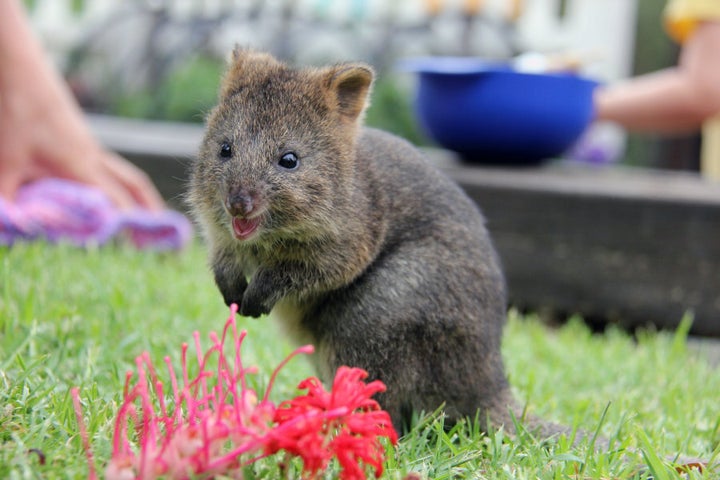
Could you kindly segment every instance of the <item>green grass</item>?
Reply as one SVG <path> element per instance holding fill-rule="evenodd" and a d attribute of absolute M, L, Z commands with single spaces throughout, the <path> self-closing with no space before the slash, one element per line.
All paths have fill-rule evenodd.
<path fill-rule="evenodd" d="M 193 330 L 199 330 L 205 340 L 209 331 L 220 329 L 228 315 L 206 267 L 202 246 L 195 245 L 179 255 L 143 253 L 117 247 L 83 251 L 64 246 L 54 247 L 34 243 L 0 250 L 0 478 L 86 478 L 87 471 L 69 394 L 70 387 L 79 385 L 96 460 L 100 465 L 109 457 L 112 422 L 121 398 L 125 371 L 133 368 L 135 357 L 146 349 L 158 365 L 168 353 L 177 363 L 180 343 L 191 341 Z M 544 444 L 525 434 L 511 439 L 496 431 L 484 436 L 471 424 L 461 424 L 445 433 L 438 415 L 425 416 L 389 456 L 385 478 L 399 479 L 414 471 L 426 478 L 554 479 L 681 478 L 664 459 L 677 453 L 717 460 L 720 455 L 720 372 L 686 346 L 685 334 L 642 333 L 636 340 L 617 330 L 594 336 L 578 319 L 558 329 L 548 329 L 536 319 L 511 312 L 503 348 L 509 376 L 519 400 L 534 414 L 593 432 L 597 427 L 613 443 L 610 452 L 590 453 L 586 443 L 572 448 L 565 440 Z M 243 351 L 247 363 L 257 364 L 266 376 L 292 348 L 267 320 L 242 319 L 239 323 L 250 332 Z M 294 359 L 280 377 L 276 392 L 278 399 L 292 396 L 296 382 L 313 373 L 305 359 Z M 246 477 L 278 478 L 279 472 L 272 461 L 266 461 Z M 689 478 L 718 478 L 718 472 L 691 473 Z M 32 448 L 45 454 L 44 465 Z"/>

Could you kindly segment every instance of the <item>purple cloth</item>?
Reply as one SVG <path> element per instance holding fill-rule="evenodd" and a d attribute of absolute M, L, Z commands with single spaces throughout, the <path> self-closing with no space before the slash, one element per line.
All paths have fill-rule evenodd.
<path fill-rule="evenodd" d="M 70 181 L 55 179 L 44 179 L 21 187 L 13 203 L 0 198 L 0 245 L 12 245 L 15 241 L 44 239 L 50 242 L 64 241 L 80 246 L 96 244 L 101 245 L 116 237 L 126 237 L 136 247 L 142 249 L 167 250 L 180 249 L 191 239 L 192 227 L 187 218 L 178 212 L 170 210 L 155 212 L 140 209 L 125 211 L 118 210 L 103 192 L 96 188 Z"/>

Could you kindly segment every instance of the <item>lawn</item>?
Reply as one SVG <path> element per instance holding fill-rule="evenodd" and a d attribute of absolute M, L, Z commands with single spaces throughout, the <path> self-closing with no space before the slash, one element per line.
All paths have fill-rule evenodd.
<path fill-rule="evenodd" d="M 115 246 L 86 250 L 32 243 L 0 250 L 0 479 L 43 478 L 86 478 L 87 468 L 68 389 L 79 386 L 93 449 L 100 469 L 109 456 L 114 417 L 121 401 L 125 372 L 134 368 L 134 358 L 146 349 L 158 366 L 168 354 L 177 365 L 181 342 L 192 342 L 192 331 L 199 330 L 204 341 L 211 330 L 221 330 L 228 313 L 206 267 L 202 246 L 194 245 L 180 254 L 153 254 Z M 611 440 L 610 451 L 591 452 L 586 443 L 573 447 L 565 440 L 541 443 L 527 434 L 508 439 L 499 431 L 484 436 L 471 424 L 462 424 L 444 432 L 439 415 L 428 415 L 389 452 L 384 478 L 401 479 L 415 471 L 423 478 L 557 479 L 682 478 L 664 459 L 678 453 L 717 461 L 720 456 L 720 370 L 709 365 L 702 353 L 687 347 L 685 334 L 642 332 L 634 338 L 613 328 L 603 334 L 593 334 L 576 318 L 560 328 L 548 328 L 533 317 L 510 312 L 503 349 L 509 376 L 517 396 L 530 412 L 551 420 L 600 433 Z M 265 385 L 272 370 L 293 348 L 268 320 L 240 319 L 239 324 L 249 332 L 243 350 L 245 362 L 259 366 L 258 385 Z M 306 359 L 296 358 L 282 371 L 273 394 L 280 400 L 294 395 L 297 382 L 313 373 Z M 246 478 L 277 478 L 280 473 L 272 457 L 246 472 Z M 691 472 L 689 478 L 718 478 L 720 472 Z"/>

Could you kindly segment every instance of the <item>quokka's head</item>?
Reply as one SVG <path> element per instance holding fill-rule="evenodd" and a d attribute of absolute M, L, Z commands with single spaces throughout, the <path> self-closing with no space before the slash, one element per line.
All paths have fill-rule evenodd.
<path fill-rule="evenodd" d="M 206 133 L 191 175 L 189 200 L 196 217 L 209 235 L 223 234 L 236 241 L 251 243 L 268 236 L 287 237 L 307 235 L 333 219 L 334 206 L 338 198 L 347 198 L 348 189 L 352 188 L 356 139 L 366 106 L 374 74 L 369 66 L 362 64 L 342 64 L 321 68 L 294 69 L 263 53 L 236 48 L 221 84 L 219 103 L 208 116 Z"/>

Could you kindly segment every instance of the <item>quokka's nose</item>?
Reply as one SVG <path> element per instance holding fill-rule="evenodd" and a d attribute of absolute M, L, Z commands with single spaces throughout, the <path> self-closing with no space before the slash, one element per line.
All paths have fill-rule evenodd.
<path fill-rule="evenodd" d="M 226 197 L 226 208 L 231 215 L 237 217 L 247 217 L 253 212 L 256 203 L 253 193 L 243 190 L 232 192 Z"/>

